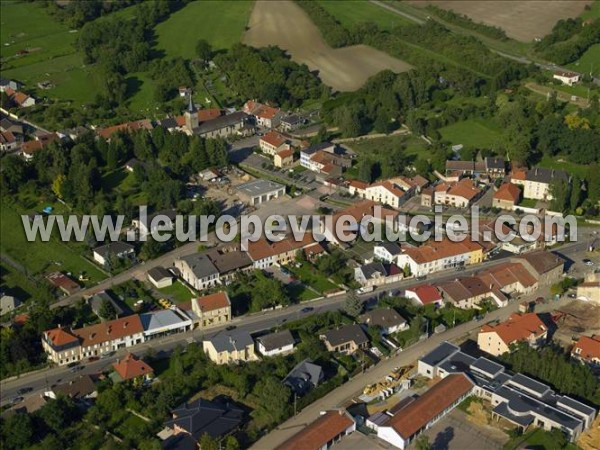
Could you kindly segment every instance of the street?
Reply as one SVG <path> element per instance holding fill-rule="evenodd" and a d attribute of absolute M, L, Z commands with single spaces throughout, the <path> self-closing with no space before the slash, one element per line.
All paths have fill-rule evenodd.
<path fill-rule="evenodd" d="M 302 308 L 309 306 L 314 307 L 313 314 L 340 309 L 346 298 L 345 293 L 337 296 L 294 305 L 283 309 L 237 317 L 225 325 L 206 329 L 199 329 L 155 340 L 122 350 L 110 357 L 89 363 L 85 361 L 83 370 L 72 374 L 67 367 L 52 367 L 24 374 L 19 377 L 2 381 L 0 404 L 4 405 L 16 396 L 19 389 L 29 387 L 34 389 L 27 395 L 39 395 L 47 388 L 55 384 L 66 382 L 82 374 L 98 373 L 109 368 L 111 364 L 129 352 L 142 355 L 151 347 L 156 353 L 163 352 L 168 353 L 178 346 L 184 346 L 194 341 L 199 342 L 205 337 L 209 337 L 223 330 L 228 326 L 235 325 L 238 329 L 253 333 L 274 328 L 289 320 L 300 319 L 303 315 Z M 359 296 L 363 302 L 397 289 L 410 287 L 423 282 L 409 279 L 386 285 L 373 292 Z M 583 258 L 591 239 L 568 244 L 560 248 L 560 254 L 572 260 Z M 464 276 L 478 272 L 485 268 L 502 263 L 509 255 L 504 258 L 499 257 L 475 266 L 469 266 L 459 274 Z M 446 339 L 454 339 L 466 331 L 477 328 L 480 324 L 473 322 L 452 329 L 442 335 Z M 429 276 L 427 282 L 431 283 L 449 281 L 457 277 L 455 270 L 447 270 Z M 513 302 L 507 307 L 496 311 L 485 319 L 490 320 L 496 316 L 504 317 L 517 308 L 517 302 Z M 143 266 L 144 271 L 175 257 L 170 254 Z M 419 344 L 410 350 L 420 349 L 421 344 L 428 345 L 429 340 Z M 123 280 L 129 279 L 133 274 L 123 274 Z M 115 278 L 105 281 L 105 283 L 118 283 Z M 191 253 L 197 250 L 197 244 L 188 244 L 194 246 Z M 142 271 L 139 267 L 131 271 Z M 534 292 L 533 298 L 541 294 Z M 424 352 L 429 350 L 418 350 Z"/>

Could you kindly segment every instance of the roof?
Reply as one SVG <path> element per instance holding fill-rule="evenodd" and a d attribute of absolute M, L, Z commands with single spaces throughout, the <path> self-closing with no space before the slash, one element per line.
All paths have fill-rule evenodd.
<path fill-rule="evenodd" d="M 383 263 L 375 261 L 364 265 L 360 267 L 360 269 L 365 279 L 370 279 L 377 276 L 377 275 L 385 277 L 389 275 L 388 274 L 383 264 Z"/>
<path fill-rule="evenodd" d="M 99 246 L 94 249 L 94 253 L 95 253 L 105 258 L 111 254 L 118 255 L 131 252 L 136 248 L 132 245 L 121 241 L 114 241 L 104 245 Z"/>
<path fill-rule="evenodd" d="M 237 190 L 247 195 L 252 197 L 266 194 L 271 192 L 280 190 L 285 188 L 284 185 L 279 184 L 269 180 L 257 179 L 242 184 L 237 186 Z"/>
<path fill-rule="evenodd" d="M 213 109 L 201 109 L 197 111 L 197 114 L 199 122 L 202 122 L 214 119 L 221 116 L 224 112 L 220 109 L 216 108 L 211 108 Z"/>
<path fill-rule="evenodd" d="M 0 144 L 10 144 L 16 142 L 16 138 L 12 132 L 7 130 L 8 131 L 0 131 Z"/>
<path fill-rule="evenodd" d="M 144 330 L 146 331 L 155 332 L 165 328 L 173 328 L 186 322 L 191 323 L 190 319 L 182 313 L 178 313 L 176 309 L 166 309 L 142 314 L 139 317 Z"/>
<path fill-rule="evenodd" d="M 459 347 L 446 341 L 444 342 L 420 359 L 424 363 L 431 366 L 435 366 L 456 352 L 460 351 Z"/>
<path fill-rule="evenodd" d="M 110 295 L 105 291 L 101 291 L 89 297 L 88 302 L 93 312 L 99 315 L 103 301 L 107 301 L 113 306 L 116 317 L 124 316 L 124 310 L 116 300 Z"/>
<path fill-rule="evenodd" d="M 576 355 L 581 358 L 587 360 L 591 360 L 596 359 L 600 360 L 600 335 L 594 335 L 590 337 L 586 336 L 580 336 L 578 340 L 575 344 L 572 350 L 572 354 Z"/>
<path fill-rule="evenodd" d="M 322 334 L 333 348 L 348 342 L 353 342 L 357 345 L 361 345 L 369 342 L 368 338 L 360 326 L 356 324 L 351 325 L 346 325 L 334 330 L 329 330 Z"/>
<path fill-rule="evenodd" d="M 483 373 L 487 375 L 492 378 L 496 376 L 499 373 L 504 371 L 504 366 L 494 362 L 484 357 L 479 357 L 475 362 L 471 364 L 471 368 Z"/>
<path fill-rule="evenodd" d="M 399 244 L 395 242 L 381 242 L 376 244 L 376 247 L 381 247 L 383 248 L 392 255 L 397 255 L 401 253 L 401 249 Z"/>
<path fill-rule="evenodd" d="M 518 258 L 527 261 L 531 265 L 538 275 L 542 275 L 560 266 L 561 268 L 564 264 L 564 260 L 558 256 L 552 253 L 541 250 L 537 251 L 528 253 L 519 256 Z"/>
<path fill-rule="evenodd" d="M 245 348 L 254 344 L 254 342 L 251 336 L 248 332 L 240 330 L 234 330 L 230 332 L 222 332 L 206 340 L 212 344 L 218 353 L 225 352 L 229 353 L 237 350 Z"/>
<path fill-rule="evenodd" d="M 76 399 L 80 399 L 92 394 L 96 391 L 95 383 L 89 375 L 82 375 L 69 382 L 60 384 L 53 388 L 52 391 L 56 394 L 61 394 Z"/>
<path fill-rule="evenodd" d="M 148 270 L 147 275 L 157 282 L 164 279 L 172 279 L 174 275 L 165 268 L 161 266 L 158 266 Z"/>
<path fill-rule="evenodd" d="M 478 277 L 462 277 L 451 281 L 439 284 L 438 287 L 445 292 L 448 297 L 455 302 L 458 302 L 482 295 L 491 292 L 490 287 L 484 284 L 482 280 Z"/>
<path fill-rule="evenodd" d="M 128 353 L 122 360 L 118 361 L 112 365 L 114 369 L 124 381 L 153 373 L 153 369 L 143 361 L 137 358 L 134 354 Z"/>
<path fill-rule="evenodd" d="M 461 180 L 457 183 L 450 187 L 447 193 L 449 195 L 457 196 L 462 197 L 468 200 L 471 200 L 481 193 L 481 190 L 475 186 L 472 180 L 466 178 Z"/>
<path fill-rule="evenodd" d="M 60 327 L 45 331 L 46 338 L 52 345 L 52 346 L 56 348 L 79 342 L 78 338 L 70 332 Z"/>
<path fill-rule="evenodd" d="M 543 168 L 536 167 L 531 169 L 526 172 L 526 180 L 536 182 L 549 184 L 555 179 L 560 179 L 567 182 L 569 178 L 566 172 L 562 170 Z"/>
<path fill-rule="evenodd" d="M 217 117 L 213 119 L 200 123 L 198 127 L 194 129 L 194 133 L 201 134 L 207 133 L 240 123 L 244 121 L 247 117 L 246 113 L 239 111 L 237 111 L 230 114 Z"/>
<path fill-rule="evenodd" d="M 208 434 L 214 438 L 220 438 L 230 433 L 241 425 L 244 419 L 244 411 L 233 403 L 224 399 L 214 399 L 210 401 L 205 399 L 200 398 L 192 402 L 181 405 L 172 411 L 173 418 L 165 423 L 166 426 L 173 428 L 176 426 L 188 432 L 197 442 L 204 433 Z"/>
<path fill-rule="evenodd" d="M 378 326 L 382 328 L 388 328 L 396 326 L 400 326 L 406 324 L 406 320 L 392 308 L 380 308 L 368 312 L 360 316 L 359 320 L 369 326 Z"/>
<path fill-rule="evenodd" d="M 360 190 L 365 190 L 369 185 L 368 183 L 360 180 L 350 180 L 349 182 L 349 186 L 353 187 Z"/>
<path fill-rule="evenodd" d="M 348 413 L 342 410 L 332 410 L 324 413 L 317 419 L 276 448 L 279 450 L 317 450 L 323 448 L 327 443 L 350 427 L 354 426 L 354 421 Z"/>
<path fill-rule="evenodd" d="M 293 155 L 293 150 L 291 149 L 285 149 L 280 151 L 276 154 L 281 158 L 283 159 L 294 156 Z"/>
<path fill-rule="evenodd" d="M 299 116 L 294 114 L 291 114 L 287 116 L 282 118 L 281 121 L 283 123 L 288 123 L 286 124 L 294 125 L 301 122 L 302 120 L 303 119 Z"/>
<path fill-rule="evenodd" d="M 218 292 L 204 296 L 195 299 L 199 308 L 203 312 L 205 312 L 228 307 L 232 305 L 229 298 L 227 292 L 223 291 L 222 292 Z"/>
<path fill-rule="evenodd" d="M 520 199 L 521 192 L 517 185 L 510 183 L 503 183 L 500 187 L 496 193 L 495 192 L 493 198 L 499 200 L 511 201 L 511 202 L 515 203 Z"/>
<path fill-rule="evenodd" d="M 252 265 L 252 261 L 247 252 L 242 251 L 238 248 L 228 250 L 223 248 L 217 248 L 219 249 L 214 249 L 207 254 L 207 256 L 216 268 L 219 273 L 223 274 L 247 267 Z"/>
<path fill-rule="evenodd" d="M 555 71 L 554 75 L 557 76 L 570 78 L 579 77 L 580 75 L 580 74 L 575 72 L 569 71 Z"/>
<path fill-rule="evenodd" d="M 413 185 L 421 187 L 421 188 L 426 186 L 429 184 L 429 180 L 424 177 L 420 175 L 415 175 L 409 180 L 411 181 Z"/>
<path fill-rule="evenodd" d="M 442 296 L 436 287 L 428 284 L 424 284 L 405 289 L 408 291 L 414 292 L 419 299 L 423 305 L 425 305 L 440 301 L 442 300 Z"/>
<path fill-rule="evenodd" d="M 256 340 L 262 344 L 266 351 L 270 351 L 279 349 L 289 345 L 295 345 L 295 340 L 293 336 L 290 331 L 286 329 L 279 332 L 273 333 L 263 336 L 257 338 Z"/>
<path fill-rule="evenodd" d="M 192 272 L 196 278 L 201 279 L 205 278 L 210 276 L 219 274 L 218 270 L 211 261 L 206 254 L 194 254 L 181 257 L 180 260 L 186 264 Z"/>
<path fill-rule="evenodd" d="M 73 330 L 72 331 L 73 335 L 77 336 L 80 340 L 82 347 L 86 347 L 137 334 L 143 333 L 144 329 L 139 315 L 132 315 L 113 320 Z"/>
<path fill-rule="evenodd" d="M 80 285 L 66 275 L 61 272 L 56 271 L 49 274 L 46 277 L 52 285 L 58 288 L 63 290 L 69 294 L 73 293 L 80 289 Z"/>
<path fill-rule="evenodd" d="M 322 143 L 315 144 L 307 148 L 302 150 L 302 153 L 309 155 L 311 155 L 319 151 L 327 149 L 332 147 L 336 147 L 334 146 L 337 145 L 330 142 L 320 142 Z"/>
<path fill-rule="evenodd" d="M 482 249 L 481 245 L 468 239 L 466 239 L 461 242 L 453 242 L 448 239 L 438 242 L 430 242 L 422 246 L 413 248 L 409 247 L 404 249 L 404 253 L 406 254 L 417 263 L 420 264 L 431 262 L 436 260 L 468 253 L 480 250 Z"/>
<path fill-rule="evenodd" d="M 36 151 L 43 149 L 44 146 L 42 142 L 35 140 L 31 141 L 28 141 L 24 142 L 21 146 L 21 151 L 26 154 L 32 154 Z"/>
<path fill-rule="evenodd" d="M 408 439 L 424 427 L 435 418 L 451 406 L 462 397 L 469 393 L 473 387 L 473 384 L 465 374 L 450 374 L 436 384 L 415 401 L 409 404 L 393 417 L 388 423 L 396 432 L 405 439 Z"/>
<path fill-rule="evenodd" d="M 280 147 L 287 142 L 286 137 L 282 134 L 276 131 L 270 131 L 260 138 L 261 143 L 263 141 L 271 145 L 276 148 Z"/>
<path fill-rule="evenodd" d="M 320 383 L 324 376 L 323 370 L 321 366 L 314 364 L 312 360 L 307 358 L 296 365 L 283 380 L 283 384 L 288 386 L 298 395 L 302 395 L 312 388 Z"/>
<path fill-rule="evenodd" d="M 508 345 L 518 341 L 526 340 L 532 335 L 536 337 L 543 335 L 548 330 L 537 314 L 533 313 L 519 314 L 521 313 L 512 313 L 508 320 L 495 325 L 491 325 L 487 324 L 482 327 L 480 333 L 490 332 L 494 332 Z"/>

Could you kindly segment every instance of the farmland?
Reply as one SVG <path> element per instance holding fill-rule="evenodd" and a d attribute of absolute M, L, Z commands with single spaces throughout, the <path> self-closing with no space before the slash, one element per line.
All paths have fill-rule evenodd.
<path fill-rule="evenodd" d="M 318 70 L 321 81 L 339 91 L 352 91 L 360 88 L 369 77 L 385 69 L 401 72 L 409 70 L 411 66 L 406 63 L 365 45 L 354 46 L 337 49 L 333 49 L 325 43 L 318 29 L 301 9 L 291 1 L 281 1 L 277 2 L 257 1 L 252 12 L 247 32 L 244 37 L 244 43 L 257 47 L 276 45 L 289 52 L 296 62 L 305 64 L 312 70 Z"/>
<path fill-rule="evenodd" d="M 349 28 L 361 22 L 373 22 L 383 29 L 390 29 L 395 27 L 414 23 L 396 14 L 390 14 L 387 10 L 366 1 L 354 1 L 342 0 L 336 1 L 320 0 L 319 2 L 323 8 L 333 15 L 344 27 Z"/>
<path fill-rule="evenodd" d="M 470 146 L 480 148 L 496 148 L 502 142 L 502 133 L 494 127 L 488 122 L 476 119 L 462 121 L 442 128 L 439 131 L 444 140 L 448 140 L 453 144 L 462 144 L 466 146 Z"/>
<path fill-rule="evenodd" d="M 460 14 L 465 14 L 473 20 L 504 29 L 509 37 L 520 41 L 527 42 L 546 35 L 550 32 L 557 21 L 564 18 L 579 16 L 584 10 L 586 5 L 593 4 L 593 0 L 573 1 L 559 0 L 541 3 L 533 1 L 519 0 L 510 2 L 495 0 L 476 1 L 454 0 L 440 0 L 414 1 L 410 2 L 417 6 L 424 6 L 432 4 L 444 9 L 450 9 Z"/>
<path fill-rule="evenodd" d="M 577 71 L 582 73 L 589 74 L 591 71 L 595 77 L 600 76 L 600 44 L 596 44 L 589 48 L 582 56 L 579 60 L 567 66 L 569 68 Z"/>
<path fill-rule="evenodd" d="M 253 3 L 249 1 L 234 1 L 223 2 L 211 1 L 192 2 L 155 28 L 157 39 L 157 48 L 164 51 L 170 57 L 194 58 L 195 53 L 195 47 L 199 39 L 207 40 L 216 50 L 228 48 L 241 40 Z"/>

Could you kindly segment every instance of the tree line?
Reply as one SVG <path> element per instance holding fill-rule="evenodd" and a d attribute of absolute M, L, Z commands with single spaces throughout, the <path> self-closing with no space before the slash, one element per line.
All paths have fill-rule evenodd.
<path fill-rule="evenodd" d="M 432 4 L 427 5 L 426 9 L 440 18 L 445 21 L 476 32 L 488 37 L 502 41 L 508 40 L 506 33 L 502 28 L 485 24 L 480 22 L 474 22 L 471 18 L 466 15 L 458 13 L 452 10 L 447 10 Z"/>
<path fill-rule="evenodd" d="M 567 64 L 577 60 L 593 45 L 600 43 L 600 20 L 596 19 L 589 23 L 579 18 L 560 19 L 553 28 L 551 33 L 547 35 L 534 44 L 534 48 L 541 56 L 558 64 Z"/>

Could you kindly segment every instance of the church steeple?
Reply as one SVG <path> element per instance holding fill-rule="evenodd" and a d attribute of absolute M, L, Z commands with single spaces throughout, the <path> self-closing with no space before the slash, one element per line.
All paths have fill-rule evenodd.
<path fill-rule="evenodd" d="M 187 109 L 184 114 L 185 121 L 186 127 L 189 133 L 193 133 L 194 129 L 198 127 L 198 115 L 197 110 L 193 102 L 191 89 L 188 93 L 189 102 Z"/>

